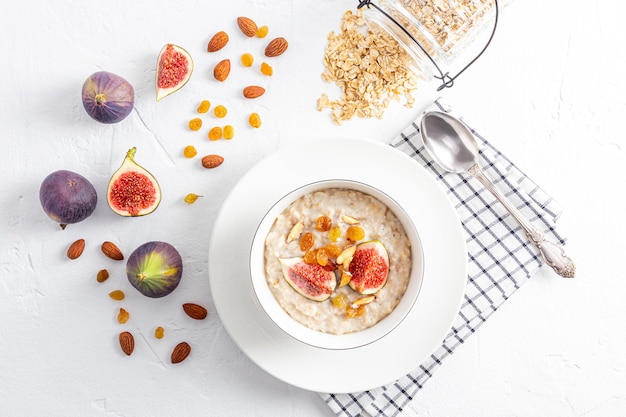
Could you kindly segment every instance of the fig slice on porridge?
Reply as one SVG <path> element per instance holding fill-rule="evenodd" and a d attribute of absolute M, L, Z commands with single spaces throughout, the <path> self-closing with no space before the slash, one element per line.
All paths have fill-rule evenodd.
<path fill-rule="evenodd" d="M 326 269 L 322 266 L 318 264 L 309 264 L 304 261 L 302 257 L 296 257 L 292 258 L 279 258 L 282 269 L 283 275 L 285 279 L 293 289 L 305 297 L 315 301 L 323 301 L 329 298 L 336 286 L 336 276 L 334 272 Z"/>
<path fill-rule="evenodd" d="M 349 266 L 349 271 L 352 276 L 349 284 L 352 289 L 364 295 L 376 293 L 384 286 L 387 280 L 389 269 L 389 259 L 387 251 L 384 245 L 379 240 L 373 240 L 356 245 L 356 249 Z"/>

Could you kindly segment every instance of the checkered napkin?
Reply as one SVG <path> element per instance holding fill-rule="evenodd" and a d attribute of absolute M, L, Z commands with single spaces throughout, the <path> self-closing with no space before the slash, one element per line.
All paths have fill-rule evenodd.
<path fill-rule="evenodd" d="M 535 247 L 529 243 L 523 231 L 505 209 L 477 180 L 465 175 L 445 173 L 430 159 L 423 146 L 419 131 L 419 117 L 392 142 L 392 146 L 407 153 L 440 181 L 457 211 L 467 238 L 468 260 L 468 279 L 463 303 L 450 331 L 436 351 L 415 370 L 391 384 L 364 392 L 348 394 L 319 394 L 338 417 L 390 417 L 397 416 L 448 356 L 479 328 L 541 265 L 542 261 Z M 554 231 L 554 224 L 561 212 L 559 205 L 523 173 L 505 156 L 473 130 L 478 139 L 480 149 L 480 163 L 485 173 L 527 218 L 546 233 L 546 237 L 560 243 L 565 241 Z M 439 99 L 428 110 L 449 111 Z"/>

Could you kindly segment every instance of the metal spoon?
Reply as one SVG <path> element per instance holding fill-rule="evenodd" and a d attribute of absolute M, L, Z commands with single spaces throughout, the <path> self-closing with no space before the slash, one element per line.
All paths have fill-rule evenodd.
<path fill-rule="evenodd" d="M 448 172 L 457 173 L 469 173 L 479 181 L 498 199 L 523 228 L 528 238 L 538 249 L 543 260 L 561 276 L 567 278 L 573 278 L 575 274 L 575 266 L 572 260 L 565 254 L 563 247 L 558 244 L 546 240 L 544 233 L 529 222 L 521 213 L 485 175 L 478 163 L 479 150 L 475 137 L 468 127 L 458 119 L 446 113 L 437 111 L 430 111 L 425 114 L 421 122 L 421 135 L 426 149 L 435 162 Z"/>

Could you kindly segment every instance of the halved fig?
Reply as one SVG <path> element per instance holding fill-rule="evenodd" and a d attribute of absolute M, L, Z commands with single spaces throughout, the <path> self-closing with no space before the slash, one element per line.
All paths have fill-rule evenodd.
<path fill-rule="evenodd" d="M 172 44 L 166 44 L 161 50 L 157 61 L 156 82 L 156 100 L 158 101 L 182 88 L 189 80 L 193 71 L 194 64 L 191 55 L 182 47 Z"/>
<path fill-rule="evenodd" d="M 334 272 L 328 270 L 317 264 L 308 264 L 300 257 L 292 258 L 279 258 L 282 268 L 283 276 L 293 289 L 305 297 L 315 301 L 323 301 L 329 298 L 329 297 L 334 290 L 336 285 L 336 276 Z"/>
<path fill-rule="evenodd" d="M 350 287 L 361 294 L 374 294 L 386 284 L 389 270 L 389 260 L 387 251 L 381 241 L 374 240 L 358 244 L 349 266 L 349 272 L 353 275 L 349 283 Z"/>
<path fill-rule="evenodd" d="M 126 156 L 121 165 L 112 176 L 109 183 L 107 193 L 107 200 L 109 205 L 114 212 L 122 216 L 129 217 L 133 217 L 142 216 L 153 212 L 158 206 L 161 200 L 161 192 L 159 184 L 153 175 L 144 168 L 136 163 L 134 159 L 136 148 L 134 147 L 127 152 Z"/>

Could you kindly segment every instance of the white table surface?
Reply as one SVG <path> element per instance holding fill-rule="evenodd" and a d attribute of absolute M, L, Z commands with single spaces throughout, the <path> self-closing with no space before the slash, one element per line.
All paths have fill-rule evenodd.
<path fill-rule="evenodd" d="M 624 116 L 626 112 L 625 51 L 620 41 L 626 38 L 626 2 L 518 0 L 507 8 L 492 47 L 450 90 L 436 93 L 434 84 L 421 85 L 414 109 L 392 104 L 382 120 L 354 120 L 337 127 L 315 102 L 323 91 L 336 98 L 337 88 L 320 80 L 327 33 L 338 29 L 341 13 L 356 6 L 357 1 L 305 0 L 176 2 L 118 1 L 96 2 L 25 0 L 5 3 L 0 19 L 2 89 L 0 95 L 1 178 L 0 263 L 0 416 L 328 416 L 332 414 L 317 394 L 289 386 L 265 373 L 244 356 L 226 333 L 215 310 L 209 287 L 207 252 L 214 219 L 230 189 L 257 160 L 291 143 L 314 138 L 356 137 L 388 143 L 439 94 L 564 206 L 558 227 L 568 238 L 567 250 L 577 263 L 577 279 L 565 280 L 544 269 L 522 287 L 486 324 L 448 359 L 405 410 L 401 416 L 619 416 L 626 410 L 626 328 L 624 324 L 626 285 L 623 261 L 626 252 L 623 195 L 626 172 Z M 205 52 L 206 41 L 221 28 L 231 33 L 230 49 L 222 54 L 236 61 L 240 53 L 251 52 L 260 60 L 263 41 L 239 37 L 234 18 L 245 14 L 291 41 L 287 53 L 276 60 L 266 96 L 253 104 L 239 97 L 238 89 L 252 77 L 239 66 L 222 86 L 211 78 L 216 57 Z M 186 275 L 174 294 L 156 302 L 133 291 L 124 276 L 123 264 L 107 260 L 97 249 L 104 240 L 116 241 L 127 255 L 138 245 L 149 240 L 165 240 L 175 245 L 184 257 Z M 131 146 L 138 146 L 137 160 L 153 172 L 163 188 L 164 199 L 156 213 L 137 219 L 120 218 L 108 208 L 103 196 L 109 178 Z M 71 169 L 88 177 L 98 189 L 100 203 L 90 219 L 62 230 L 45 216 L 37 199 L 42 178 L 56 169 Z M 107 126 L 91 120 L 81 107 L 80 90 L 85 77 L 101 69 L 125 76 L 136 88 L 136 110 L 122 123 Z M 195 58 L 195 71 L 189 85 L 157 104 L 153 84 L 157 52 L 168 41 L 186 47 Z M 202 132 L 191 132 L 185 127 L 202 98 L 228 105 L 230 122 L 238 128 L 234 140 L 209 143 Z M 195 144 L 201 153 L 220 153 L 227 159 L 222 167 L 208 172 L 180 155 L 186 144 Z M 209 308 L 210 318 L 194 323 L 182 314 L 180 303 L 196 301 Z M 137 334 L 137 348 L 132 357 L 121 355 L 115 339 L 122 328 Z M 175 367 L 168 362 L 170 348 L 181 339 L 193 344 L 192 356 Z M 71 262 L 64 256 L 68 244 L 81 237 L 88 242 L 83 257 Z M 264 124 L 258 131 L 244 127 L 248 112 L 261 112 Z M 131 321 L 123 327 L 114 321 L 119 305 L 131 311 Z M 97 270 L 108 267 L 113 276 L 103 285 L 94 281 Z M 117 287 L 127 291 L 123 303 L 111 301 L 106 294 Z M 191 207 L 181 201 L 188 191 L 206 196 Z M 158 323 L 166 328 L 166 338 L 157 342 L 150 334 Z"/>

